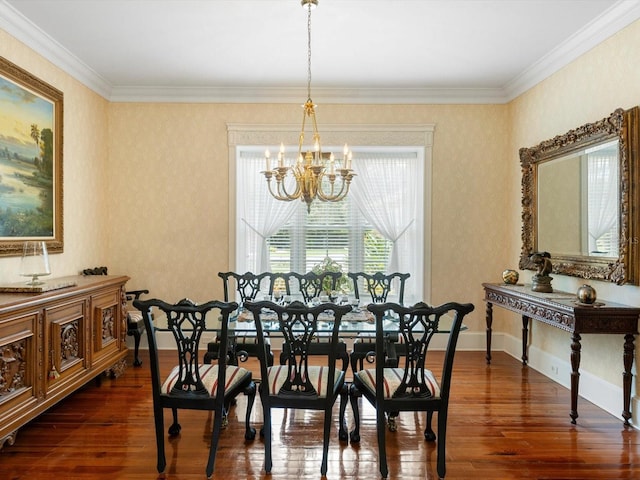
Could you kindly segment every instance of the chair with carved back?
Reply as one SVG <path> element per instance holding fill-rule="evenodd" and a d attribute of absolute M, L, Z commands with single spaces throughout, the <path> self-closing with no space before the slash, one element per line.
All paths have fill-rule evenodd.
<path fill-rule="evenodd" d="M 127 335 L 134 337 L 134 366 L 138 367 L 143 364 L 139 357 L 139 350 L 141 337 L 145 330 L 144 322 L 142 318 L 142 314 L 136 309 L 132 307 L 131 303 L 133 300 L 140 299 L 142 295 L 146 295 L 150 292 L 145 289 L 133 290 L 125 292 L 127 302 L 126 313 L 126 321 Z M 108 275 L 108 269 L 104 266 L 82 270 L 82 275 Z"/>
<path fill-rule="evenodd" d="M 234 272 L 219 272 L 218 275 L 223 281 L 224 302 L 231 301 L 233 295 L 240 304 L 240 308 L 244 308 L 244 302 L 257 300 L 261 292 L 267 291 L 270 296 L 273 291 L 274 280 L 280 275 L 267 272 L 256 274 L 249 272 L 242 274 Z M 257 342 L 256 335 L 252 332 L 234 332 L 230 339 L 230 352 L 232 356 L 231 362 L 237 364 L 238 360 L 244 361 L 250 356 L 255 356 Z M 207 343 L 207 351 L 204 357 L 205 364 L 217 358 L 220 345 L 220 339 L 218 335 L 215 341 Z M 269 348 L 271 359 L 273 355 Z"/>
<path fill-rule="evenodd" d="M 338 335 L 342 316 L 350 311 L 350 306 L 340 306 L 328 303 L 313 307 L 308 306 L 301 302 L 295 301 L 288 305 L 280 305 L 273 302 L 262 301 L 260 302 L 247 302 L 246 307 L 253 315 L 258 333 L 260 369 L 262 381 L 259 386 L 259 393 L 263 408 L 264 418 L 263 432 L 265 448 L 265 469 L 267 473 L 271 472 L 272 466 L 271 439 L 272 435 L 271 412 L 272 408 L 302 409 L 319 410 L 324 411 L 323 446 L 321 474 L 325 475 L 327 471 L 327 462 L 333 406 L 340 396 L 339 435 L 340 440 L 347 440 L 345 414 L 348 391 L 345 379 L 348 364 L 342 362 L 341 368 L 337 368 L 340 357 L 340 341 Z M 268 365 L 266 345 L 264 341 L 266 325 L 275 323 L 278 327 L 288 354 L 281 365 Z M 321 314 L 323 323 L 329 318 L 331 338 L 325 345 L 324 357 L 314 356 L 313 365 L 309 365 L 310 347 L 315 344 L 314 338 L 319 332 Z M 305 435 L 305 426 L 301 424 L 297 430 L 300 435 Z M 333 324 L 330 320 L 333 316 Z"/>
<path fill-rule="evenodd" d="M 472 304 L 447 303 L 436 307 L 431 307 L 421 302 L 409 308 L 396 303 L 371 304 L 367 307 L 376 317 L 375 368 L 356 371 L 349 391 L 354 417 L 354 428 L 350 435 L 352 444 L 360 441 L 360 415 L 358 401 L 361 396 L 367 399 L 375 408 L 379 464 L 382 477 L 386 478 L 389 474 L 386 456 L 386 415 L 407 411 L 414 412 L 423 411 L 428 414 L 423 438 L 428 441 L 434 441 L 436 436 L 431 427 L 431 420 L 434 412 L 438 412 L 437 469 L 440 478 L 444 478 L 446 472 L 445 459 L 446 434 L 450 386 L 457 341 L 464 317 L 475 308 Z M 385 345 L 388 333 L 383 330 L 384 320 L 390 314 L 398 318 L 398 335 L 403 337 L 406 353 L 395 367 L 389 367 L 385 357 Z M 430 342 L 435 334 L 445 334 L 449 333 L 441 371 L 435 372 L 429 369 L 427 363 Z M 453 319 L 449 325 L 450 315 Z"/>
<path fill-rule="evenodd" d="M 296 272 L 291 272 L 278 275 L 285 280 L 286 290 L 286 294 L 292 297 L 299 297 L 303 303 L 310 304 L 315 301 L 319 301 L 320 297 L 324 294 L 328 297 L 330 293 L 336 290 L 339 281 L 342 276 L 342 272 L 323 272 L 321 273 L 309 272 L 303 274 Z M 318 332 L 314 338 L 315 344 L 310 345 L 309 350 L 309 355 L 326 355 L 326 346 L 322 346 L 331 338 L 329 332 Z M 340 352 L 340 358 L 348 363 L 348 354 L 346 345 L 341 339 Z M 285 343 L 282 349 L 280 363 L 283 363 L 288 354 L 286 350 L 288 348 Z"/>
<path fill-rule="evenodd" d="M 392 292 L 397 299 L 396 302 L 400 304 L 404 303 L 405 284 L 411 273 L 401 273 L 397 272 L 389 274 L 381 272 L 376 272 L 372 274 L 368 274 L 363 272 L 349 272 L 348 275 L 352 282 L 354 296 L 361 301 L 365 302 L 369 299 L 372 304 L 386 303 L 389 296 Z M 354 341 L 350 359 L 353 372 L 363 369 L 365 359 L 371 360 L 372 356 L 369 354 L 375 341 L 375 334 L 367 333 L 360 333 Z M 403 355 L 404 348 L 401 343 L 396 346 L 396 354 Z M 366 292 L 361 295 L 360 290 L 362 285 Z M 402 342 L 402 338 L 398 338 L 398 342 Z"/>
<path fill-rule="evenodd" d="M 289 287 L 289 291 L 293 295 L 299 294 L 305 303 L 309 303 L 318 298 L 324 293 L 328 296 L 331 292 L 336 290 L 339 280 L 342 276 L 342 272 L 324 272 L 320 273 L 310 272 L 304 273 L 290 272 L 286 274 L 281 274 L 287 279 L 286 283 Z"/>
<path fill-rule="evenodd" d="M 181 427 L 178 418 L 178 409 L 205 410 L 215 413 L 206 472 L 208 479 L 213 474 L 217 447 L 222 428 L 227 424 L 227 416 L 231 403 L 242 392 L 248 397 L 245 424 L 245 439 L 255 439 L 255 430 L 250 425 L 250 415 L 256 392 L 251 371 L 229 364 L 227 355 L 219 355 L 215 364 L 201 363 L 199 348 L 201 336 L 207 327 L 207 316 L 220 322 L 221 334 L 220 344 L 222 351 L 226 351 L 228 338 L 228 326 L 230 315 L 239 306 L 234 302 L 211 301 L 199 305 L 186 298 L 173 305 L 157 299 L 147 300 L 134 300 L 134 304 L 142 313 L 147 333 L 149 349 L 157 454 L 157 471 L 163 475 L 166 468 L 164 437 L 164 409 L 172 409 L 173 422 L 167 431 L 173 438 L 180 433 Z M 172 333 L 178 362 L 168 375 L 163 376 L 158 356 L 158 345 L 156 335 L 159 331 Z M 160 310 L 166 319 L 166 325 L 159 318 L 154 325 L 153 308 Z"/>

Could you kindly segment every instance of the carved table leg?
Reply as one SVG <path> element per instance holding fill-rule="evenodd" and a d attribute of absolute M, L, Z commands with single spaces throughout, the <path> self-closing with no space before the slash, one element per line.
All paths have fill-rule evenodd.
<path fill-rule="evenodd" d="M 623 359 L 624 366 L 623 379 L 623 408 L 622 417 L 625 419 L 624 423 L 627 427 L 629 424 L 629 420 L 632 416 L 630 409 L 630 403 L 632 379 L 632 375 L 631 371 L 633 363 L 635 347 L 634 346 L 634 335 L 630 334 L 626 334 L 625 337 Z"/>
<path fill-rule="evenodd" d="M 571 353 L 571 363 L 572 367 L 571 378 L 571 409 L 570 414 L 572 424 L 576 424 L 576 420 L 578 417 L 577 407 L 579 384 L 579 368 L 581 356 L 581 342 L 580 344 L 581 337 L 579 334 L 574 332 L 572 336 Z"/>
<path fill-rule="evenodd" d="M 491 350 L 492 328 L 492 306 L 493 306 L 491 302 L 486 302 L 486 363 L 489 364 L 491 363 Z"/>
<path fill-rule="evenodd" d="M 528 360 L 528 353 L 527 348 L 529 337 L 529 318 L 523 314 L 522 319 L 522 364 L 527 366 Z"/>

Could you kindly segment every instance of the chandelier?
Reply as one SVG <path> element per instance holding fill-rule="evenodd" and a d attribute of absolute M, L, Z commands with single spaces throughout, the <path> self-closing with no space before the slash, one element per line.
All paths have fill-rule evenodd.
<path fill-rule="evenodd" d="M 302 7 L 307 8 L 308 54 L 307 100 L 303 106 L 302 128 L 299 137 L 297 158 L 292 161 L 285 158 L 285 146 L 281 144 L 276 163 L 272 169 L 269 149 L 265 151 L 266 170 L 261 173 L 265 176 L 270 194 L 279 201 L 291 201 L 299 199 L 306 203 L 308 213 L 315 198 L 327 202 L 336 202 L 344 199 L 348 192 L 352 178 L 355 174 L 351 168 L 352 154 L 347 145 L 344 146 L 342 161 L 335 159 L 333 153 L 328 154 L 322 151 L 321 143 L 316 121 L 315 106 L 311 98 L 311 11 L 317 4 L 319 0 L 301 0 Z M 313 149 L 308 149 L 304 153 L 305 128 L 308 117 L 310 119 L 313 135 L 312 139 Z M 295 188 L 285 186 L 290 178 L 295 179 Z M 275 178 L 275 187 L 271 181 Z"/>

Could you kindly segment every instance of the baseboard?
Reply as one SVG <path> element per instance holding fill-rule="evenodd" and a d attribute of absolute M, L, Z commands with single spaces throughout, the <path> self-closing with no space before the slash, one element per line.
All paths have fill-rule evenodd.
<path fill-rule="evenodd" d="M 579 388 L 579 396 L 589 401 L 624 422 L 621 414 L 623 407 L 623 389 L 592 374 L 584 369 L 580 369 Z M 570 389 L 571 368 L 569 347 L 567 347 L 567 355 L 566 359 L 559 358 L 530 344 L 528 351 L 528 366 L 539 372 L 566 388 Z M 522 356 L 522 342 L 521 338 L 501 333 L 492 335 L 492 350 L 502 351 L 519 360 Z M 640 400 L 637 396 L 633 396 L 631 410 L 633 415 L 630 422 L 634 428 L 639 429 L 638 417 L 635 412 L 640 411 Z M 580 398 L 578 404 L 578 413 L 580 410 Z M 502 347 L 499 349 L 497 343 Z"/>
<path fill-rule="evenodd" d="M 623 395 L 622 388 L 608 382 L 584 370 L 580 370 L 579 396 L 591 402 L 622 421 L 621 413 L 623 408 Z M 529 346 L 528 353 L 528 366 L 566 388 L 570 390 L 570 383 L 571 365 L 569 361 L 569 351 L 567 351 L 567 359 L 562 359 L 552 355 L 534 346 Z M 492 336 L 492 352 L 504 352 L 520 361 L 522 354 L 522 346 L 521 339 L 504 333 L 494 332 Z M 462 331 L 458 341 L 458 351 L 486 351 L 486 334 L 482 332 L 474 332 Z M 640 411 L 640 397 L 633 396 L 631 402 L 632 417 L 630 421 L 634 428 L 639 429 L 640 419 L 636 413 Z M 173 340 L 167 336 L 169 332 L 160 332 L 157 337 L 159 349 L 170 349 L 174 348 Z M 435 336 L 432 342 L 432 348 L 439 350 L 445 349 L 447 336 Z M 276 350 L 281 349 L 281 339 L 272 338 L 272 348 Z M 148 349 L 146 339 L 143 335 L 140 349 Z M 203 344 L 213 340 L 214 336 L 213 332 L 210 336 L 202 339 Z M 133 347 L 132 339 L 126 338 L 129 348 Z M 346 340 L 349 344 L 353 340 Z"/>

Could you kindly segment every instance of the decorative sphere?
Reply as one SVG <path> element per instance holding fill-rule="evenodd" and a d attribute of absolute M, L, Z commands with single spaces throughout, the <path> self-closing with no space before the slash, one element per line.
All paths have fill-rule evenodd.
<path fill-rule="evenodd" d="M 596 300 L 596 291 L 591 285 L 585 284 L 579 288 L 577 292 L 577 297 L 580 302 L 586 304 L 593 304 Z"/>
<path fill-rule="evenodd" d="M 516 271 L 511 269 L 507 269 L 502 273 L 502 277 L 505 284 L 517 284 L 519 277 L 519 273 Z"/>

